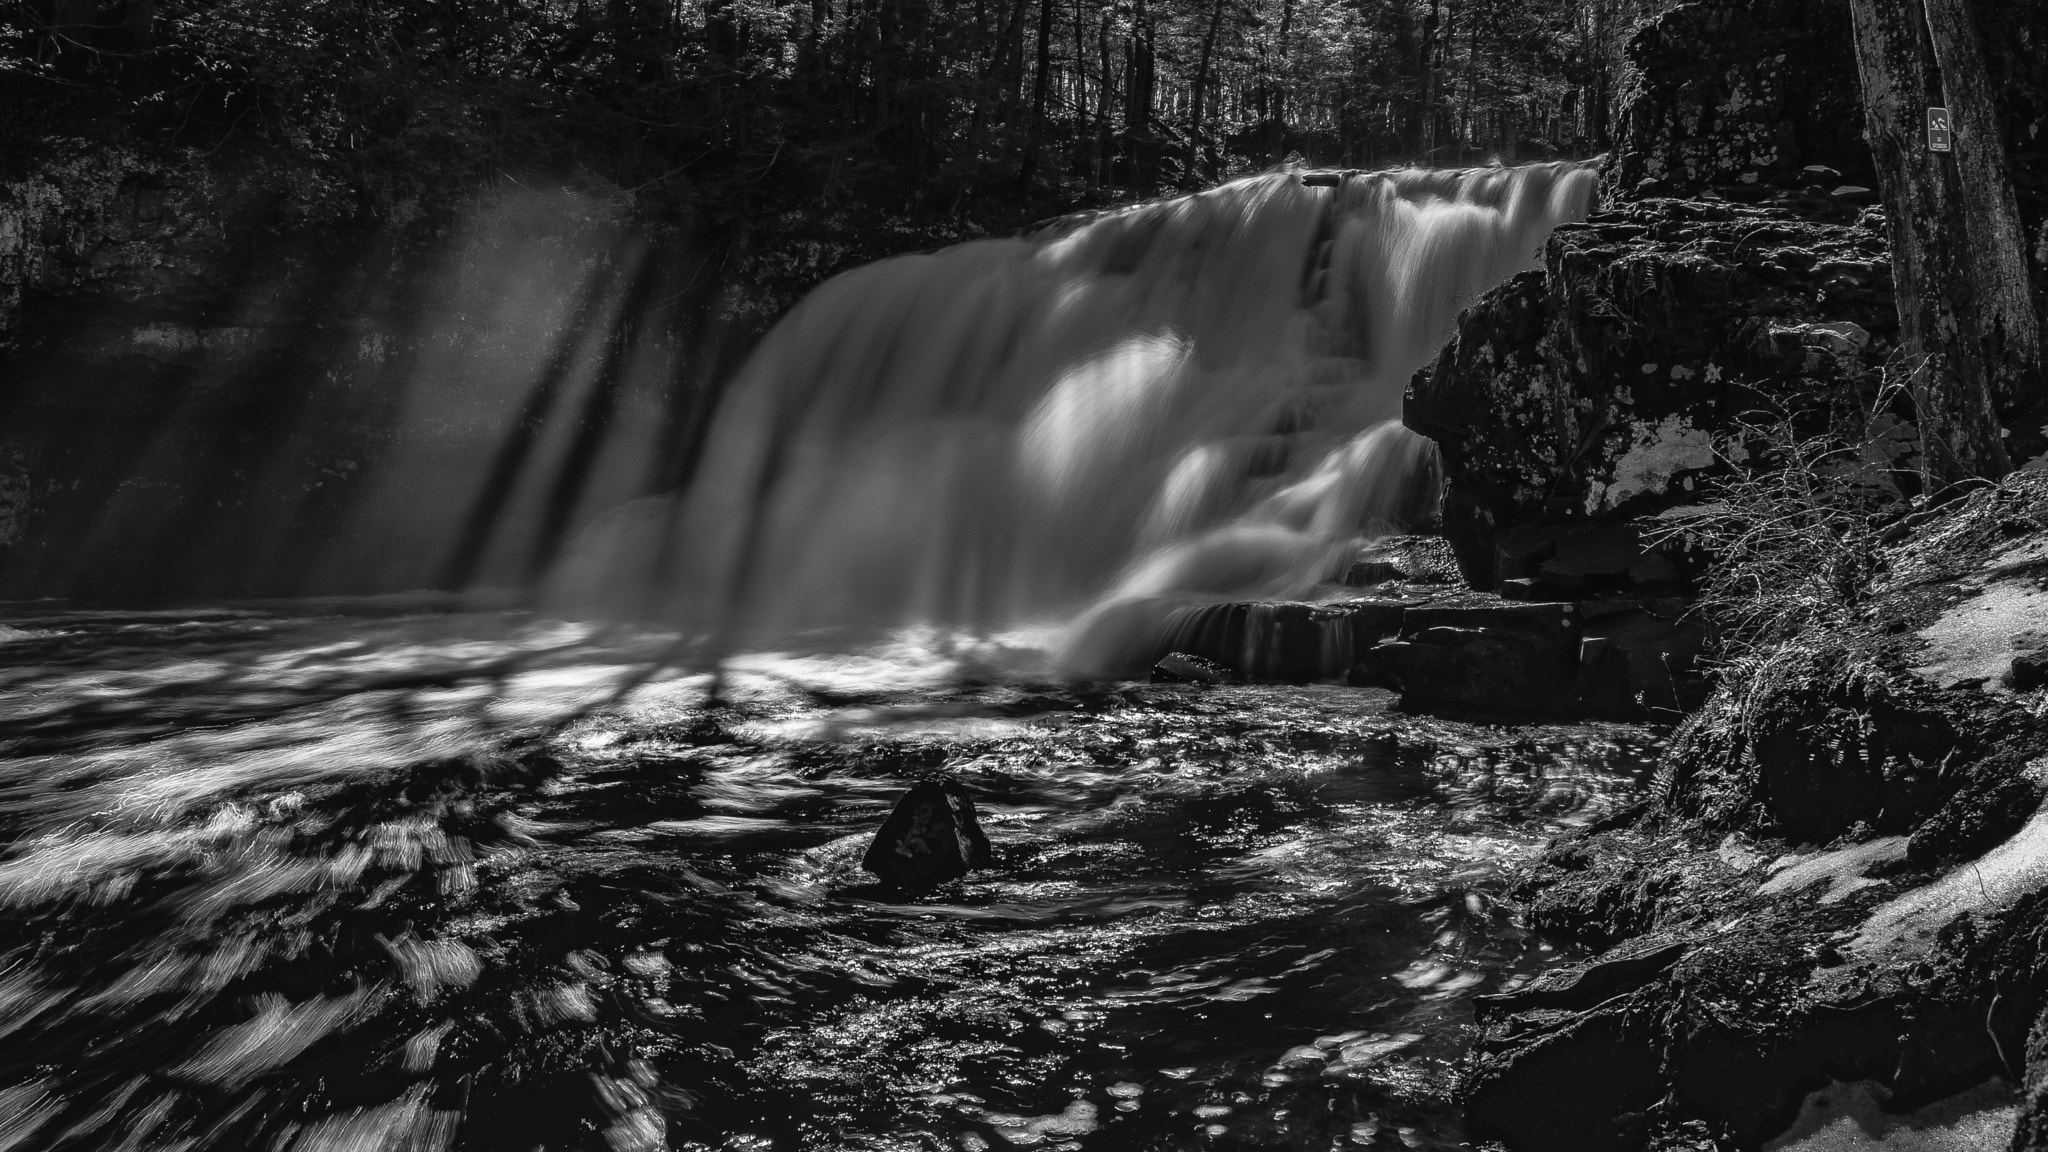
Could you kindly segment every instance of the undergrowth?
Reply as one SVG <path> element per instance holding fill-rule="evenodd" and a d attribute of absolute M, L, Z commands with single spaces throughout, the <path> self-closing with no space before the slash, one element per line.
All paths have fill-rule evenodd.
<path fill-rule="evenodd" d="M 1881 385 L 1859 403 L 1837 403 L 1819 429 L 1784 407 L 1736 421 L 1736 433 L 1715 446 L 1726 471 L 1706 488 L 1707 501 L 1669 519 L 1653 543 L 1695 550 L 1708 558 L 1693 612 L 1709 629 L 1711 654 L 1722 664 L 1740 663 L 1818 626 L 1844 619 L 1867 598 L 1880 568 L 1880 538 L 1891 521 L 1929 501 L 1930 481 L 1901 410 L 1910 408 L 1910 394 L 1897 373 L 1886 370 Z"/>

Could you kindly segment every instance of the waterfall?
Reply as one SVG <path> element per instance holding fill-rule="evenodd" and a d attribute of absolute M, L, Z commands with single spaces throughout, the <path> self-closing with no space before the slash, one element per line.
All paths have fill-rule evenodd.
<path fill-rule="evenodd" d="M 620 508 L 588 532 L 553 578 L 555 595 L 663 616 L 752 644 L 824 629 L 881 628 L 923 622 L 992 630 L 1064 621 L 1069 665 L 1098 671 L 1126 658 L 1174 610 L 1205 601 L 1298 595 L 1325 578 L 1360 539 L 1426 518 L 1436 499 L 1434 447 L 1397 423 L 1406 382 L 1438 349 L 1465 303 L 1518 270 L 1537 266 L 1547 233 L 1591 210 L 1598 172 L 1588 163 L 1350 174 L 1316 187 L 1285 171 L 1239 180 L 1202 193 L 1064 220 L 1030 234 L 882 261 L 828 280 L 778 324 L 729 386 L 686 490 Z"/>

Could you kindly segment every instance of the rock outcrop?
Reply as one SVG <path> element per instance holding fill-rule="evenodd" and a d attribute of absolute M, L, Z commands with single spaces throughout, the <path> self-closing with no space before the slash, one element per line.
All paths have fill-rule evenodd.
<path fill-rule="evenodd" d="M 1945 1100 L 1964 1148 L 2012 1148 L 2048 1148 L 2048 1098 L 2035 1088 L 2048 1072 L 2048 945 L 2039 930 L 2048 894 L 2048 693 L 2028 679 L 2048 585 L 2048 476 L 2018 473 L 2001 486 L 1899 522 L 1867 597 L 1815 615 L 1802 633 L 1731 668 L 1708 704 L 1681 728 L 1646 807 L 1554 842 L 1512 890 L 1533 928 L 1589 949 L 1591 960 L 1480 1005 L 1482 1032 L 1464 1081 L 1470 1131 L 1517 1151 L 1758 1146 L 1783 1133 L 1817 1131 L 1810 1090 L 1874 1097 L 1892 1114 Z"/>
<path fill-rule="evenodd" d="M 1658 513 L 1699 500 L 1699 485 L 1744 457 L 1742 421 L 1789 416 L 1809 431 L 1870 404 L 1897 331 L 1882 229 L 1872 217 L 1836 203 L 1746 206 L 1720 201 L 1652 200 L 1560 229 L 1548 243 L 1544 270 L 1519 275 L 1464 312 L 1456 336 L 1408 391 L 1403 422 L 1438 442 L 1446 474 L 1442 526 L 1472 587 L 1528 597 L 1562 598 L 1594 591 L 1666 591 L 1683 580 L 1686 559 L 1643 548 Z"/>
<path fill-rule="evenodd" d="M 1637 28 L 1625 47 L 1627 65 L 1616 102 L 1619 109 L 1611 188 L 1621 196 L 1688 195 L 1712 188 L 1731 198 L 1763 198 L 1782 188 L 1816 187 L 1825 193 L 1846 184 L 1875 187 L 1869 151 L 1861 139 L 1862 119 L 1847 0 L 1689 0 L 1654 15 Z"/>
<path fill-rule="evenodd" d="M 916 891 L 960 878 L 993 862 L 990 845 L 980 825 L 971 796 L 963 785 L 949 776 L 937 776 L 917 782 L 901 797 L 874 837 L 860 865 L 891 886 Z"/>
<path fill-rule="evenodd" d="M 1181 609 L 1154 644 L 1152 681 L 1218 683 L 1228 679 L 1303 683 L 1334 680 L 1400 691 L 1404 708 L 1671 722 L 1705 698 L 1705 683 L 1694 666 L 1705 636 L 1680 599 L 1613 596 L 1579 601 L 1515 602 L 1419 582 L 1381 587 L 1378 596 L 1308 602 L 1222 603 Z"/>

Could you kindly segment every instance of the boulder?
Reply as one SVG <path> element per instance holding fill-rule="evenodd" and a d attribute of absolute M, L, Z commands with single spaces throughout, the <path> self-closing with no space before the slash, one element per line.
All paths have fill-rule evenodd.
<path fill-rule="evenodd" d="M 1341 582 L 1347 586 L 1366 587 L 1392 582 L 1423 584 L 1453 583 L 1459 579 L 1455 556 L 1442 536 L 1403 535 L 1380 538 L 1363 547 L 1342 575 Z"/>
<path fill-rule="evenodd" d="M 1623 194 L 1689 195 L 1712 189 L 1732 198 L 1765 196 L 1780 188 L 1831 189 L 1844 183 L 1874 185 L 1870 151 L 1861 139 L 1863 120 L 1847 0 L 1696 0 L 1666 7 L 1636 29 L 1625 47 L 1626 62 L 1616 102 L 1619 111 L 1612 183 Z"/>
<path fill-rule="evenodd" d="M 1182 652 L 1173 652 L 1160 659 L 1152 668 L 1149 679 L 1153 683 L 1196 683 L 1213 684 L 1227 682 L 1236 678 L 1229 668 L 1212 660 Z"/>
<path fill-rule="evenodd" d="M 936 776 L 918 782 L 901 797 L 873 839 L 862 860 L 862 867 L 892 886 L 907 889 L 928 888 L 961 877 L 992 862 L 991 848 L 980 826 L 972 799 L 965 787 L 952 777 Z"/>
<path fill-rule="evenodd" d="M 1380 674 L 1400 688 L 1406 705 L 1553 713 L 1569 705 L 1576 678 L 1582 629 L 1574 604 L 1499 604 L 1495 605 L 1411 608 L 1405 614 L 1398 637 L 1368 651 L 1365 670 L 1354 671 L 1354 682 L 1366 682 Z"/>
<path fill-rule="evenodd" d="M 1753 457 L 1746 423 L 1788 419 L 1805 435 L 1874 395 L 1897 334 L 1883 230 L 1874 213 L 1854 224 L 1829 223 L 1786 208 L 1651 199 L 1557 230 L 1547 245 L 1544 270 L 1521 274 L 1474 302 L 1434 365 L 1416 375 L 1405 400 L 1404 423 L 1438 443 L 1444 470 L 1443 530 L 1470 585 L 1524 598 L 1565 598 L 1682 584 L 1690 559 L 1648 546 L 1664 536 L 1656 516 L 1702 500 L 1701 486 Z M 1897 456 L 1911 451 L 1911 428 L 1899 424 Z"/>

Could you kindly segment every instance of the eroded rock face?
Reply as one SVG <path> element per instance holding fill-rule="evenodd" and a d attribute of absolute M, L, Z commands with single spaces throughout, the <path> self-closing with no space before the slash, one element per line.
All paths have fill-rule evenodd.
<path fill-rule="evenodd" d="M 1647 20 L 1627 43 L 1628 75 L 1617 101 L 1620 111 L 1613 186 L 1624 195 L 1683 195 L 1714 187 L 1731 196 L 1764 195 L 1776 187 L 1818 186 L 1826 192 L 1845 183 L 1875 186 L 1868 149 L 1861 140 L 1862 119 L 1847 0 L 1693 0 Z"/>
<path fill-rule="evenodd" d="M 1746 452 L 1733 438 L 1744 415 L 1785 412 L 1817 421 L 1876 386 L 1876 370 L 1892 350 L 1896 327 L 1883 233 L 1872 213 L 1856 223 L 1830 222 L 1800 208 L 1743 206 L 1726 202 L 1652 200 L 1560 229 L 1548 244 L 1545 270 L 1520 275 L 1481 299 L 1461 317 L 1457 336 L 1408 390 L 1403 422 L 1438 442 L 1446 475 L 1443 526 L 1469 584 L 1493 590 L 1504 580 L 1540 578 L 1559 550 L 1583 554 L 1580 561 L 1550 565 L 1551 585 L 1520 590 L 1522 595 L 1565 596 L 1580 591 L 1568 578 L 1592 575 L 1612 590 L 1667 585 L 1681 576 L 1679 562 L 1644 560 L 1641 550 L 1614 551 L 1611 540 L 1584 539 L 1697 500 L 1700 483 Z"/>

